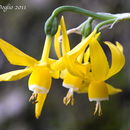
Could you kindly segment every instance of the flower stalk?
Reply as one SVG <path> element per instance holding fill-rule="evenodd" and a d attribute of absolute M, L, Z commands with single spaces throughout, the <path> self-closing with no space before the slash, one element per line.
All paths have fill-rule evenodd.
<path fill-rule="evenodd" d="M 129 13 L 113 14 L 101 12 L 100 14 L 98 11 L 98 13 L 84 9 L 80 8 L 81 7 L 69 6 L 61 6 L 57 8 L 52 12 L 52 14 L 48 19 L 45 24 L 44 29 L 46 34 L 49 35 L 47 34 L 54 36 L 56 34 L 58 27 L 57 18 L 60 13 L 65 12 L 72 12 L 86 16 L 91 17 L 94 19 L 98 19 L 104 21 L 105 21 L 102 26 L 106 24 L 111 23 L 118 21 L 125 20 L 130 20 L 130 13 Z M 96 28 L 98 29 L 101 27 L 99 26 Z"/>

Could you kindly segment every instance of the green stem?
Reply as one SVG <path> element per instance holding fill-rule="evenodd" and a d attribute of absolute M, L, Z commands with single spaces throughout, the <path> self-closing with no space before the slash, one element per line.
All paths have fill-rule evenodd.
<path fill-rule="evenodd" d="M 52 15 L 48 18 L 48 19 L 45 24 L 44 29 L 46 34 L 49 35 L 54 36 L 57 30 L 58 24 L 57 20 L 57 16 L 61 13 L 66 11 L 67 12 L 73 12 L 83 15 L 91 17 L 94 19 L 107 20 L 118 18 L 116 16 L 111 14 L 97 13 L 87 10 L 83 9 L 79 7 L 71 6 L 62 6 L 57 8 L 53 11 Z"/>
<path fill-rule="evenodd" d="M 111 20 L 107 20 L 100 23 L 93 29 L 97 31 L 102 27 L 102 26 L 113 23 L 116 19 L 109 19 Z"/>
<path fill-rule="evenodd" d="M 72 12 L 73 12 L 88 16 L 92 17 L 96 19 L 105 20 L 116 18 L 116 17 L 111 14 L 107 15 L 102 13 L 96 13 L 85 9 L 79 8 L 81 7 L 69 6 L 63 6 L 56 8 L 53 12 L 51 16 L 51 17 L 55 17 L 59 15 L 59 13 L 66 12 L 64 11 L 69 12 L 67 11 Z"/>

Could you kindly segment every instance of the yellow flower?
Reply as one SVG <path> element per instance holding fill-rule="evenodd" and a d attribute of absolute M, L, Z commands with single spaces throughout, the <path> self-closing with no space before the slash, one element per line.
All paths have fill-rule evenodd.
<path fill-rule="evenodd" d="M 73 103 L 73 91 L 79 92 L 77 91 L 82 89 L 79 88 L 81 88 L 85 90 L 85 92 L 88 92 L 88 96 L 90 101 L 95 101 L 97 102 L 94 114 L 98 111 L 98 114 L 101 115 L 101 108 L 100 101 L 107 100 L 108 100 L 109 96 L 110 95 L 115 94 L 122 91 L 121 89 L 117 89 L 106 83 L 104 81 L 111 77 L 120 71 L 124 65 L 125 61 L 125 59 L 123 53 L 123 48 L 120 43 L 117 42 L 116 45 L 113 44 L 109 42 L 105 42 L 105 43 L 109 48 L 111 52 L 111 56 L 112 60 L 111 61 L 111 65 L 109 65 L 106 55 L 100 44 L 97 40 L 100 34 L 99 32 L 97 35 L 95 29 L 88 37 L 84 39 L 76 46 L 71 50 L 67 49 L 67 46 L 69 46 L 69 41 L 67 36 L 66 29 L 63 17 L 61 20 L 61 27 L 60 27 L 62 31 L 62 44 L 58 43 L 58 39 L 57 42 L 56 52 L 60 59 L 51 66 L 53 67 L 63 71 L 61 71 L 61 72 L 63 80 L 63 86 L 69 88 L 69 91 L 64 99 L 64 103 L 67 105 L 70 101 L 72 105 Z M 60 45 L 64 51 L 62 51 L 63 56 L 59 50 L 59 48 L 61 47 L 57 46 Z M 82 62 L 82 59 L 84 53 L 84 62 Z M 57 40 L 60 34 L 60 30 L 58 33 Z M 83 82 L 85 82 L 88 84 L 83 84 L 83 88 L 82 85 Z M 85 53 L 83 52 L 87 49 Z"/>
<path fill-rule="evenodd" d="M 108 95 L 115 94 L 122 91 L 123 90 L 114 88 L 110 85 L 105 83 L 104 81 L 106 80 L 117 73 L 121 70 L 125 63 L 125 58 L 123 52 L 123 48 L 120 43 L 116 42 L 116 45 L 113 44 L 109 42 L 105 42 L 105 46 L 106 44 L 109 48 L 111 52 L 111 56 L 112 60 L 111 61 L 111 65 L 109 65 L 107 58 L 104 51 L 103 50 L 100 44 L 97 40 L 98 36 L 95 35 L 95 39 L 94 37 L 91 43 L 90 41 L 89 47 L 90 51 L 90 62 L 91 66 L 90 79 L 90 84 L 88 88 L 88 96 L 90 101 L 95 101 L 97 102 L 96 106 L 95 113 L 98 111 L 99 113 L 97 114 L 101 115 L 101 108 L 100 101 L 107 100 L 108 100 Z"/>
<path fill-rule="evenodd" d="M 116 45 L 113 44 L 109 42 L 105 42 L 105 46 L 106 44 L 109 48 L 111 52 L 112 62 L 111 60 L 111 65 L 109 65 L 106 55 L 100 44 L 97 40 L 99 34 L 95 34 L 91 39 L 91 40 L 89 43 L 88 49 L 84 55 L 84 61 L 88 63 L 89 62 L 90 66 L 91 66 L 89 71 L 87 71 L 85 78 L 87 77 L 90 81 L 88 88 L 88 97 L 90 101 L 95 101 L 97 102 L 94 114 L 95 113 L 98 111 L 98 115 L 101 115 L 101 107 L 100 102 L 106 100 L 108 100 L 108 96 L 122 91 L 121 89 L 117 89 L 108 84 L 104 82 L 106 80 L 117 73 L 121 70 L 125 63 L 125 60 L 123 52 L 123 48 L 120 43 L 117 42 Z M 75 69 L 77 70 L 76 68 L 71 66 L 71 65 L 76 66 L 76 62 L 74 63 L 68 56 L 68 60 L 66 64 L 72 67 L 69 67 L 70 71 L 74 73 Z M 82 74 L 82 71 L 78 70 L 80 71 L 78 72 Z M 86 72 L 85 68 L 84 71 Z M 82 64 L 79 65 L 82 66 Z M 77 77 L 79 75 L 78 73 Z M 88 60 L 89 58 L 89 61 Z"/>
<path fill-rule="evenodd" d="M 52 37 L 48 35 L 46 38 L 42 56 L 40 61 L 38 61 L 35 59 L 24 53 L 10 44 L 5 41 L 1 39 L 0 40 L 0 48 L 10 63 L 14 65 L 26 66 L 28 66 L 23 69 L 13 71 L 3 74 L 0 75 L 0 81 L 13 81 L 18 80 L 30 74 L 28 85 L 29 86 L 29 90 L 33 91 L 33 93 L 31 97 L 30 96 L 30 101 L 34 102 L 32 103 L 36 103 L 35 106 L 35 114 L 36 118 L 39 118 L 40 115 L 42 110 L 43 105 L 50 88 L 52 78 L 50 77 L 58 78 L 59 76 L 58 72 L 51 71 L 50 66 L 50 65 L 54 63 L 55 61 L 51 59 L 49 59 L 49 55 L 51 43 L 52 41 Z"/>
<path fill-rule="evenodd" d="M 59 59 L 58 61 L 54 63 L 51 67 L 57 69 L 61 71 L 60 77 L 63 79 L 63 86 L 69 89 L 69 90 L 66 96 L 63 100 L 64 104 L 68 105 L 70 102 L 73 106 L 74 103 L 73 92 L 82 93 L 87 93 L 88 86 L 89 82 L 89 80 L 84 80 L 84 77 L 87 71 L 90 67 L 89 64 L 85 63 L 84 65 L 80 66 L 81 62 L 82 62 L 83 54 L 85 46 L 87 46 L 88 43 L 85 41 L 89 41 L 90 38 L 89 38 L 83 42 L 82 42 L 77 46 L 71 50 L 70 51 L 70 46 L 69 41 L 66 30 L 65 21 L 64 23 L 64 19 L 62 16 L 61 20 L 60 25 L 58 28 L 58 30 L 55 36 L 54 46 L 55 48 L 56 54 Z M 71 65 L 71 66 L 66 62 L 68 61 L 69 63 L 68 56 L 71 57 L 72 61 L 77 61 L 77 64 L 73 64 L 76 66 Z M 61 44 L 59 40 L 60 34 L 60 30 L 62 33 L 62 41 Z M 69 68 L 71 67 L 76 69 L 73 71 L 74 70 Z M 79 73 L 79 69 L 80 71 L 84 74 Z M 85 69 L 86 71 L 83 70 Z M 77 68 L 77 72 L 76 70 Z"/>

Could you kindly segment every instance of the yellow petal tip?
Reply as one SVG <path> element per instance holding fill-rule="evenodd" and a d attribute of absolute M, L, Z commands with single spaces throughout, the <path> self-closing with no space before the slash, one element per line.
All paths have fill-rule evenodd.
<path fill-rule="evenodd" d="M 36 115 L 35 113 L 35 118 L 38 119 L 39 119 L 40 115 Z"/>
<path fill-rule="evenodd" d="M 119 93 L 123 91 L 122 89 L 117 89 L 117 93 L 118 91 Z"/>
<path fill-rule="evenodd" d="M 64 20 L 64 16 L 61 16 L 61 20 Z"/>

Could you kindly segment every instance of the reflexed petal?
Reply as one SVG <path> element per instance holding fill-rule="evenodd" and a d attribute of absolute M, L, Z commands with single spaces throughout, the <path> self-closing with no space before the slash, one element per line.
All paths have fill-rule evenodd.
<path fill-rule="evenodd" d="M 107 44 L 110 49 L 112 57 L 112 63 L 107 76 L 106 79 L 107 79 L 113 75 L 117 73 L 121 70 L 125 63 L 125 59 L 122 49 L 123 51 L 121 44 L 118 43 L 117 46 L 116 46 L 110 42 L 105 42 L 106 46 Z"/>
<path fill-rule="evenodd" d="M 116 45 L 121 52 L 123 53 L 123 46 L 118 42 L 116 42 Z"/>
<path fill-rule="evenodd" d="M 93 32 L 85 39 L 80 42 L 82 43 L 80 43 L 67 53 L 68 57 L 70 57 L 73 62 L 74 62 L 79 55 L 84 52 L 89 43 L 92 39 L 92 38 L 95 34 L 96 32 L 95 31 Z M 61 70 L 65 69 L 66 65 L 65 67 L 66 62 L 66 58 L 64 56 L 62 57 L 53 64 L 51 66 L 52 69 L 55 70 Z M 73 69 L 75 68 L 73 67 L 72 67 Z"/>
<path fill-rule="evenodd" d="M 41 114 L 42 109 L 46 98 L 47 94 L 44 94 L 38 93 L 37 99 L 37 103 L 35 105 L 35 117 L 38 119 Z"/>
<path fill-rule="evenodd" d="M 13 81 L 18 80 L 30 74 L 32 71 L 30 68 L 24 68 L 26 69 L 17 70 L 8 72 L 0 75 L 0 81 Z"/>
<path fill-rule="evenodd" d="M 65 55 L 64 58 L 64 62 L 65 66 L 69 72 L 73 75 L 83 78 L 87 78 L 84 76 L 88 75 L 85 73 L 88 73 L 90 70 L 90 64 L 81 64 L 76 61 L 72 61 L 74 60 L 67 55 Z"/>
<path fill-rule="evenodd" d="M 55 36 L 54 43 L 54 47 L 57 57 L 60 58 L 61 57 L 60 46 L 59 37 L 60 37 L 61 25 L 60 27 L 59 25 L 58 30 Z"/>
<path fill-rule="evenodd" d="M 45 41 L 42 54 L 40 61 L 42 63 L 47 62 L 49 57 L 50 51 L 52 40 L 52 36 L 50 35 L 46 35 Z"/>
<path fill-rule="evenodd" d="M 79 69 L 75 69 L 77 68 L 75 67 L 73 62 L 71 62 L 71 60 L 68 55 L 65 55 L 64 58 L 64 62 L 65 66 L 69 72 L 70 73 L 73 75 L 81 77 L 82 77 L 84 76 L 80 73 Z"/>
<path fill-rule="evenodd" d="M 89 44 L 95 35 L 96 33 L 96 31 L 93 31 L 88 37 L 84 39 L 70 51 L 67 53 L 68 55 L 75 59 L 77 56 L 78 58 L 78 54 L 79 55 L 83 52 L 84 52 L 86 48 Z M 100 35 L 99 33 L 98 35 Z"/>
<path fill-rule="evenodd" d="M 90 50 L 90 59 L 92 72 L 94 80 L 100 80 L 104 79 L 104 78 L 108 72 L 109 68 L 109 67 L 108 63 L 107 58 L 100 44 L 97 40 L 97 39 L 92 38 L 94 39 L 90 42 L 89 46 Z"/>
<path fill-rule="evenodd" d="M 12 45 L 1 39 L 0 40 L 0 48 L 10 63 L 16 65 L 29 66 L 33 66 L 33 65 L 38 63 L 38 61 L 37 60 L 33 58 L 28 55 L 27 55 Z"/>
<path fill-rule="evenodd" d="M 70 48 L 69 41 L 66 29 L 65 20 L 64 22 L 64 18 L 63 15 L 60 22 L 62 33 L 62 51 L 63 55 L 67 53 L 69 50 L 70 52 Z"/>
<path fill-rule="evenodd" d="M 122 90 L 118 88 L 115 88 L 111 85 L 106 83 L 108 90 L 109 95 L 112 95 L 122 92 Z"/>
<path fill-rule="evenodd" d="M 86 52 L 84 54 L 84 62 L 87 63 L 89 62 L 90 53 L 90 49 L 88 48 Z"/>

